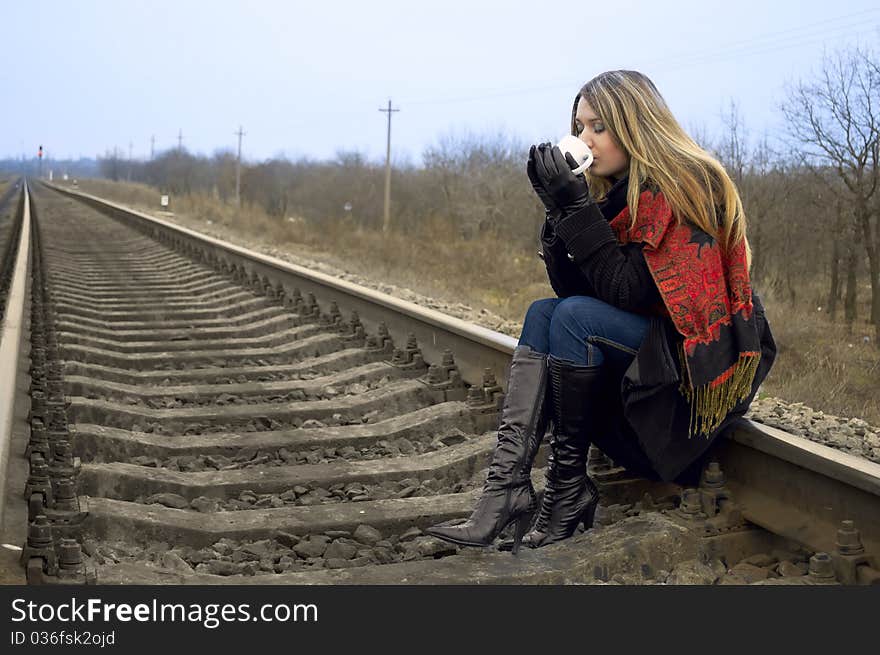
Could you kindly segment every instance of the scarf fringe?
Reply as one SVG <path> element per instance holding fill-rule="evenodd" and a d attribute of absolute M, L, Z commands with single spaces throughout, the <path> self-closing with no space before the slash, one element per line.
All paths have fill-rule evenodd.
<path fill-rule="evenodd" d="M 749 395 L 760 360 L 760 352 L 741 352 L 737 362 L 713 381 L 695 388 L 691 383 L 685 356 L 683 342 L 679 347 L 682 376 L 679 389 L 690 407 L 690 421 L 688 434 L 689 438 L 697 435 L 707 437 L 716 430 L 732 409 Z"/>

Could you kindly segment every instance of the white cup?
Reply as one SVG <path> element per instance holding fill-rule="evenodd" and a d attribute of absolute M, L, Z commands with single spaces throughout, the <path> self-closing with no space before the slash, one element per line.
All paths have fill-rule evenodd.
<path fill-rule="evenodd" d="M 557 145 L 563 154 L 569 152 L 580 165 L 572 171 L 576 176 L 582 173 L 593 163 L 593 156 L 591 150 L 582 140 L 575 136 L 570 134 L 565 136 L 559 141 Z"/>

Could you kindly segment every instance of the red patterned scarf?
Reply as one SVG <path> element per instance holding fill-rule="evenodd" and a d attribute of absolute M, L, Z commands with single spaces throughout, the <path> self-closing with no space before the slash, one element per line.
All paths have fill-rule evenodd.
<path fill-rule="evenodd" d="M 749 395 L 761 353 L 756 323 L 753 313 L 752 296 L 744 242 L 725 253 L 714 238 L 686 221 L 677 222 L 662 193 L 643 188 L 639 200 L 636 224 L 630 228 L 630 213 L 628 205 L 612 219 L 611 225 L 621 243 L 642 242 L 645 259 L 662 297 L 670 318 L 683 339 L 679 352 L 682 395 L 691 407 L 690 437 L 696 434 L 707 436 L 717 428 L 732 408 Z"/>

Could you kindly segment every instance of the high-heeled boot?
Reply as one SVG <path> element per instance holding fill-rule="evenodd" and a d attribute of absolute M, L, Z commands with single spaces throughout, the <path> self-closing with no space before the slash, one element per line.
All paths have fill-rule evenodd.
<path fill-rule="evenodd" d="M 598 490 L 587 474 L 586 465 L 592 429 L 601 424 L 597 412 L 603 411 L 602 368 L 595 366 L 582 366 L 550 356 L 549 363 L 554 426 L 550 442 L 552 453 L 548 458 L 545 489 L 541 509 L 534 527 L 523 539 L 523 545 L 535 548 L 569 538 L 579 523 L 583 523 L 585 530 L 592 527 L 599 496 Z M 499 545 L 500 550 L 510 550 L 513 544 L 508 540 Z"/>
<path fill-rule="evenodd" d="M 528 529 L 538 505 L 537 495 L 531 481 L 531 469 L 549 422 L 547 354 L 533 351 L 529 346 L 520 345 L 515 348 L 509 372 L 508 387 L 501 414 L 497 441 L 481 496 L 467 522 L 455 526 L 438 525 L 427 529 L 426 533 L 463 546 L 487 546 L 512 522 L 516 521 L 515 533 L 511 548 L 516 554 L 523 535 Z"/>

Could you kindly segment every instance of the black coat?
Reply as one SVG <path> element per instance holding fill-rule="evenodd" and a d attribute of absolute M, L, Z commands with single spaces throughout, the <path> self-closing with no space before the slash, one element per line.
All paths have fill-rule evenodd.
<path fill-rule="evenodd" d="M 776 356 L 776 345 L 759 296 L 753 291 L 752 298 L 761 347 L 761 358 L 748 396 L 731 410 L 723 422 L 709 436 L 689 436 L 690 407 L 679 390 L 681 368 L 678 361 L 679 345 L 682 339 L 671 320 L 665 317 L 652 317 L 645 337 L 634 359 L 619 383 L 614 385 L 614 411 L 609 421 L 610 430 L 594 439 L 595 444 L 618 463 L 647 477 L 656 477 L 666 481 L 676 479 L 700 459 L 717 437 L 746 412 L 758 389 L 772 366 Z"/>
<path fill-rule="evenodd" d="M 542 229 L 540 257 L 544 260 L 551 285 L 559 297 L 578 295 L 592 296 L 625 310 L 651 315 L 647 333 L 633 361 L 621 380 L 609 380 L 602 390 L 608 397 L 599 405 L 610 408 L 605 415 L 597 418 L 591 438 L 596 445 L 619 465 L 645 477 L 673 480 L 682 477 L 692 478 L 701 457 L 717 437 L 734 421 L 745 413 L 775 360 L 776 346 L 758 294 L 753 291 L 752 297 L 762 355 L 748 397 L 732 409 L 721 425 L 708 436 L 689 437 L 690 407 L 679 390 L 681 366 L 678 360 L 682 338 L 670 319 L 648 310 L 661 298 L 641 252 L 641 244 L 607 244 L 584 257 L 572 258 L 550 222 L 546 220 Z M 624 208 L 627 179 L 623 178 L 613 186 L 606 201 L 598 205 L 608 221 Z"/>

